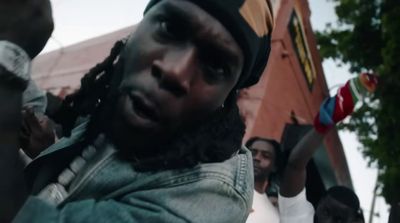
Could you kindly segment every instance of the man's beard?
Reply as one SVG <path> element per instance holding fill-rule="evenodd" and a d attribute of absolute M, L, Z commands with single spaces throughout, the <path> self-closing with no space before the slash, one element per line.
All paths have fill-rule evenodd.
<path fill-rule="evenodd" d="M 219 109 L 203 120 L 195 120 L 197 122 L 180 128 L 164 141 L 155 143 L 151 146 L 134 147 L 124 146 L 116 146 L 122 159 L 129 160 L 137 170 L 150 171 L 191 167 L 199 163 L 216 162 L 220 162 L 229 158 L 241 148 L 242 141 L 245 131 L 245 126 L 236 103 L 235 97 L 228 102 L 223 109 Z M 89 128 L 89 133 L 87 139 L 92 140 L 101 132 L 106 132 L 111 130 L 112 120 L 108 117 L 112 117 L 115 113 L 115 98 L 122 92 L 116 91 L 110 93 L 107 102 L 103 104 L 93 116 Z"/>
<path fill-rule="evenodd" d="M 254 180 L 258 182 L 265 181 L 269 179 L 269 173 L 265 172 L 260 172 L 256 174 L 255 172 L 254 176 Z"/>
<path fill-rule="evenodd" d="M 164 169 L 169 169 L 186 168 L 194 166 L 200 163 L 215 162 L 221 162 L 231 157 L 234 153 L 240 149 L 242 140 L 245 130 L 245 126 L 241 118 L 236 103 L 233 108 L 227 111 L 221 110 L 217 110 L 208 117 L 203 120 L 199 120 L 187 126 L 183 126 L 176 131 L 169 140 L 164 143 L 156 145 L 150 148 L 146 148 L 146 153 L 138 156 L 137 150 L 133 148 L 126 150 L 124 156 L 133 161 L 136 168 L 144 171 Z"/>

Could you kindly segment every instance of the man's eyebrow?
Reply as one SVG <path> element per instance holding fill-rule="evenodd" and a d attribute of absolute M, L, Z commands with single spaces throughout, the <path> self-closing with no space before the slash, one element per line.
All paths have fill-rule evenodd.
<path fill-rule="evenodd" d="M 215 38 L 208 40 L 205 45 L 207 47 L 212 50 L 209 50 L 211 54 L 218 54 L 215 56 L 223 56 L 223 57 L 228 59 L 231 62 L 236 64 L 239 62 L 239 58 L 236 52 L 231 49 L 228 44 L 221 41 L 217 41 L 219 40 Z"/>
<path fill-rule="evenodd" d="M 178 22 L 182 29 L 189 33 L 195 32 L 196 28 L 201 26 L 199 21 L 196 16 L 191 13 L 168 2 L 163 5 L 163 10 L 168 13 L 168 15 Z M 199 44 L 206 49 L 206 53 L 217 54 L 217 56 L 222 56 L 226 58 L 232 62 L 236 64 L 239 62 L 239 58 L 236 52 L 230 48 L 229 43 L 226 41 L 221 40 L 220 36 L 215 35 L 215 38 L 209 38 L 201 43 Z"/>
<path fill-rule="evenodd" d="M 265 154 L 271 155 L 274 154 L 270 151 L 263 150 L 264 155 Z"/>
<path fill-rule="evenodd" d="M 258 152 L 269 153 L 273 153 L 271 151 L 262 149 L 252 148 L 250 146 L 249 150 L 260 151 Z"/>

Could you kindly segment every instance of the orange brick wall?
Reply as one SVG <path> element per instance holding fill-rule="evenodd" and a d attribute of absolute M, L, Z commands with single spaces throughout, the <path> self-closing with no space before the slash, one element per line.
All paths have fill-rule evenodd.
<path fill-rule="evenodd" d="M 309 21 L 310 13 L 307 0 L 287 1 L 283 0 L 276 19 L 276 27 L 273 34 L 272 48 L 268 66 L 262 78 L 258 84 L 242 93 L 240 102 L 239 103 L 242 114 L 245 118 L 247 129 L 244 142 L 251 136 L 258 136 L 276 139 L 280 141 L 286 123 L 292 123 L 291 114 L 293 111 L 300 125 L 301 124 L 312 124 L 313 118 L 317 112 L 324 98 L 329 95 L 328 88 L 326 82 L 311 25 Z M 296 6 L 303 18 L 304 30 L 314 64 L 317 76 L 311 91 L 309 89 L 305 79 L 288 30 L 289 17 Z M 351 186 L 351 180 L 346 160 L 341 142 L 339 137 L 337 131 L 332 131 L 325 139 L 324 143 L 339 184 Z"/>

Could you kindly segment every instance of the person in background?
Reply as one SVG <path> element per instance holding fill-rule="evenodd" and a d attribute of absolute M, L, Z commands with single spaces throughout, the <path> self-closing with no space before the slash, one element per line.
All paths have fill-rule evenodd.
<path fill-rule="evenodd" d="M 32 108 L 28 107 L 23 109 L 22 114 L 22 123 L 19 140 L 22 151 L 26 155 L 31 159 L 35 158 L 37 156 L 44 150 L 56 142 L 57 137 L 55 133 L 55 126 L 53 122 L 44 114 L 40 113 L 36 113 Z M 27 162 L 30 162 L 30 160 L 26 158 Z"/>
<path fill-rule="evenodd" d="M 36 157 L 39 153 L 48 147 L 55 142 L 56 138 L 54 131 L 54 126 L 53 122 L 49 119 L 45 113 L 47 108 L 47 97 L 45 92 L 38 87 L 34 80 L 30 79 L 29 78 L 27 87 L 24 91 L 22 95 L 22 122 L 20 134 L 19 138 L 21 155 L 26 164 L 30 162 L 32 158 Z"/>
<path fill-rule="evenodd" d="M 280 165 L 281 155 L 280 145 L 277 141 L 270 139 L 258 137 L 252 137 L 247 141 L 245 145 L 252 152 L 254 176 L 254 190 L 252 210 L 246 222 L 249 223 L 260 223 L 262 222 L 279 223 L 279 214 L 277 208 L 271 203 L 267 194 L 266 193 L 267 189 L 271 184 L 272 177 L 277 171 Z"/>
<path fill-rule="evenodd" d="M 257 83 L 267 64 L 274 21 L 270 2 L 261 0 L 151 0 L 145 12 L 144 17 L 135 31 L 126 39 L 116 42 L 109 56 L 84 76 L 79 90 L 64 101 L 64 109 L 69 109 L 65 121 L 73 127 L 78 117 L 90 117 L 72 130 L 63 125 L 63 131 L 70 131 L 70 137 L 61 139 L 44 151 L 29 164 L 23 173 L 22 165 L 18 161 L 18 142 L 22 94 L 29 78 L 29 63 L 41 50 L 50 36 L 53 26 L 49 0 L 14 0 L 0 2 L 0 102 L 9 106 L 0 108 L 0 177 L 7 180 L 0 181 L 0 222 L 27 222 L 31 223 L 54 222 L 159 222 L 193 222 L 222 223 L 245 222 L 251 207 L 253 188 L 252 158 L 249 151 L 241 145 L 245 129 L 237 104 L 238 92 Z"/>
<path fill-rule="evenodd" d="M 360 209 L 360 205 L 358 197 L 353 190 L 343 186 L 334 186 L 329 188 L 326 193 L 320 200 L 315 211 L 314 222 L 321 223 L 337 223 L 341 222 L 348 223 L 355 223 L 359 218 Z"/>

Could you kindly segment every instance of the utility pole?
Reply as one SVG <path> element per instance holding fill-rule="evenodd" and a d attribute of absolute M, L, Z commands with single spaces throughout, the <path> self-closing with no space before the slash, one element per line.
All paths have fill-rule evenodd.
<path fill-rule="evenodd" d="M 369 219 L 369 223 L 373 223 L 373 219 L 375 210 L 374 211 L 375 207 L 376 199 L 377 195 L 378 185 L 378 180 L 376 180 L 375 189 L 374 187 L 373 197 L 371 205 Z"/>

